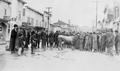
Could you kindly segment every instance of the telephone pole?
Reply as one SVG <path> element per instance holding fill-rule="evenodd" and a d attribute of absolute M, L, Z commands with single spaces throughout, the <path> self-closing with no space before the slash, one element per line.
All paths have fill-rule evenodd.
<path fill-rule="evenodd" d="M 51 11 L 49 11 L 53 8 L 51 7 L 46 7 L 48 15 L 47 20 L 48 18 L 48 34 L 50 30 L 50 23 Z"/>
<path fill-rule="evenodd" d="M 99 1 L 97 0 L 96 1 L 92 1 L 96 4 L 96 27 L 97 29 L 98 21 L 98 7 Z"/>
<path fill-rule="evenodd" d="M 96 0 L 96 29 L 97 27 L 98 21 L 97 23 L 98 19 L 98 1 Z"/>

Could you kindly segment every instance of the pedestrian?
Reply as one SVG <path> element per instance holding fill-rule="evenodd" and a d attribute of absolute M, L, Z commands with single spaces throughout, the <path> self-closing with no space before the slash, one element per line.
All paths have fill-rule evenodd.
<path fill-rule="evenodd" d="M 35 31 L 32 31 L 31 34 L 31 54 L 34 54 L 34 49 L 36 48 L 37 44 L 37 40 L 36 36 Z"/>
<path fill-rule="evenodd" d="M 107 46 L 106 43 L 107 41 L 106 32 L 104 32 L 101 34 L 100 41 L 100 52 L 105 52 L 106 46 Z"/>
<path fill-rule="evenodd" d="M 23 29 L 19 29 L 21 30 L 18 32 L 18 55 L 20 55 L 24 53 L 25 43 L 25 39 L 23 31 Z"/>
<path fill-rule="evenodd" d="M 90 34 L 88 34 L 85 39 L 85 45 L 84 49 L 88 51 L 92 51 L 92 35 Z"/>
<path fill-rule="evenodd" d="M 49 39 L 50 47 L 53 48 L 54 38 L 54 33 L 51 31 L 49 35 Z"/>
<path fill-rule="evenodd" d="M 38 32 L 36 33 L 37 43 L 37 47 L 39 50 L 40 38 L 40 33 Z"/>
<path fill-rule="evenodd" d="M 59 31 L 56 31 L 54 35 L 54 37 L 55 47 L 58 48 L 59 44 L 58 35 L 59 37 Z"/>
<path fill-rule="evenodd" d="M 28 29 L 26 37 L 26 46 L 25 46 L 28 50 L 28 46 L 30 43 L 30 31 Z"/>
<path fill-rule="evenodd" d="M 16 41 L 15 43 L 17 35 L 17 31 L 18 25 L 17 26 L 15 23 L 14 28 L 11 32 L 10 43 L 10 47 L 9 47 L 11 51 L 11 53 L 15 53 L 15 45 Z"/>
<path fill-rule="evenodd" d="M 115 39 L 112 28 L 111 30 L 109 30 L 106 34 L 107 39 L 106 40 L 107 53 L 112 56 L 113 56 L 113 50 L 115 43 Z"/>
<path fill-rule="evenodd" d="M 44 51 L 46 48 L 46 37 L 47 39 L 45 30 L 42 30 L 41 35 L 42 43 L 42 47 Z"/>
<path fill-rule="evenodd" d="M 120 35 L 116 29 L 115 33 L 116 37 L 115 35 L 115 49 L 117 56 L 119 54 L 120 48 Z"/>
<path fill-rule="evenodd" d="M 93 41 L 92 47 L 94 52 L 98 51 L 98 47 L 97 38 L 97 34 L 94 32 L 92 36 L 93 36 L 93 38 L 92 43 Z"/>

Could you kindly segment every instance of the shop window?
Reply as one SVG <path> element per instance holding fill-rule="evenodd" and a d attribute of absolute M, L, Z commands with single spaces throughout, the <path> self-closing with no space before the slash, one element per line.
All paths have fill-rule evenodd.
<path fill-rule="evenodd" d="M 31 24 L 34 25 L 34 20 L 35 19 L 31 18 Z"/>
<path fill-rule="evenodd" d="M 19 20 L 21 20 L 21 12 L 19 10 Z"/>
<path fill-rule="evenodd" d="M 10 33 L 10 23 L 8 26 L 8 33 Z"/>
<path fill-rule="evenodd" d="M 25 16 L 25 9 L 23 9 L 23 16 Z"/>
<path fill-rule="evenodd" d="M 28 23 L 30 23 L 30 17 L 28 17 L 27 20 Z"/>
<path fill-rule="evenodd" d="M 2 27 L 0 25 L 0 31 L 2 31 Z"/>
<path fill-rule="evenodd" d="M 36 20 L 36 25 L 38 25 L 38 20 Z"/>
<path fill-rule="evenodd" d="M 4 9 L 5 12 L 4 13 L 5 17 L 7 14 L 7 9 Z"/>

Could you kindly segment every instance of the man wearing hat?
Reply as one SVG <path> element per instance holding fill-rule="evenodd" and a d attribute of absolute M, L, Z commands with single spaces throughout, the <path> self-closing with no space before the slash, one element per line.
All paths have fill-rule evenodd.
<path fill-rule="evenodd" d="M 9 47 L 11 51 L 11 53 L 15 53 L 15 45 L 16 41 L 15 43 L 17 34 L 18 25 L 15 24 L 13 30 L 11 32 L 10 43 L 10 47 Z"/>
<path fill-rule="evenodd" d="M 116 29 L 115 34 L 115 48 L 116 54 L 119 54 L 120 46 L 120 35 L 118 31 Z"/>

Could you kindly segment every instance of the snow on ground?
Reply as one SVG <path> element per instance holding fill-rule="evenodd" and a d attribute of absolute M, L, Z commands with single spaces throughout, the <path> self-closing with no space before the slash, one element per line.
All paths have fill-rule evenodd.
<path fill-rule="evenodd" d="M 120 71 L 120 58 L 119 56 L 115 56 L 113 57 L 98 53 L 84 52 L 75 50 L 73 51 L 69 49 L 64 49 L 66 50 L 59 51 L 55 49 L 54 50 L 50 50 L 38 52 L 34 55 L 18 56 L 20 57 L 13 55 L 12 55 L 8 52 L 6 53 L 4 57 L 6 62 L 4 68 L 3 67 L 2 71 Z"/>

